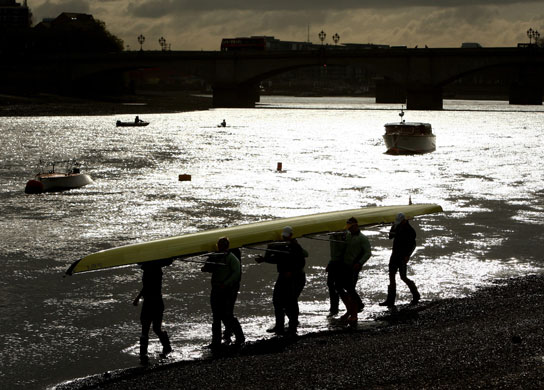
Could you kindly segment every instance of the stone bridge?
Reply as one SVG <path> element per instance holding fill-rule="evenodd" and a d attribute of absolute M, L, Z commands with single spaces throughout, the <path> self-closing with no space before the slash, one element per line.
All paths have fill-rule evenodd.
<path fill-rule="evenodd" d="M 272 76 L 303 67 L 346 65 L 359 65 L 367 68 L 379 77 L 376 86 L 376 102 L 406 102 L 408 109 L 442 109 L 442 88 L 460 77 L 487 70 L 500 70 L 511 80 L 510 104 L 542 104 L 544 77 L 544 49 L 535 47 L 505 48 L 445 48 L 429 49 L 383 48 L 356 50 L 336 49 L 327 45 L 319 50 L 296 51 L 232 52 L 204 51 L 136 51 L 111 54 L 77 54 L 42 58 L 27 59 L 22 63 L 8 62 L 1 66 L 4 70 L 11 65 L 11 71 L 27 72 L 27 78 L 32 68 L 40 70 L 38 74 L 48 74 L 54 79 L 68 79 L 72 82 L 88 77 L 145 68 L 166 68 L 200 77 L 213 87 L 213 103 L 215 107 L 253 107 L 259 99 L 259 83 Z"/>

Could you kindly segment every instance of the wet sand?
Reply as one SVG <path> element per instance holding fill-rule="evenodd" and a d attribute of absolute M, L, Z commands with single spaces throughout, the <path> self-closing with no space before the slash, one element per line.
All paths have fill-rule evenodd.
<path fill-rule="evenodd" d="M 204 388 L 273 389 L 465 389 L 469 388 L 544 389 L 544 274 L 497 281 L 494 286 L 481 289 L 467 298 L 421 302 L 415 307 L 401 307 L 387 311 L 370 328 L 361 322 L 357 328 L 311 334 L 296 338 L 276 338 L 250 343 L 238 350 L 227 350 L 203 360 L 154 365 L 106 373 L 57 387 L 61 389 L 199 389 Z"/>
<path fill-rule="evenodd" d="M 169 113 L 202 110 L 206 110 L 212 107 L 212 98 L 180 92 L 162 93 L 155 93 L 151 91 L 143 94 L 108 97 L 103 97 L 94 99 L 69 97 L 49 94 L 39 94 L 28 96 L 0 95 L 0 117 L 57 116 L 124 115 L 138 115 L 157 113 Z"/>

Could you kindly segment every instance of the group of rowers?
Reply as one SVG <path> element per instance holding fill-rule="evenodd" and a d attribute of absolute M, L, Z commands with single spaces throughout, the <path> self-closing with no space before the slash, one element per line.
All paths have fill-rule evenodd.
<path fill-rule="evenodd" d="M 362 311 L 364 306 L 356 290 L 357 280 L 362 267 L 372 255 L 369 240 L 361 231 L 356 218 L 352 217 L 346 221 L 344 231 L 329 235 L 331 258 L 326 268 L 330 302 L 329 317 L 339 314 L 339 302 L 342 301 L 347 310 L 339 319 L 353 326 L 357 324 L 358 313 Z M 242 345 L 245 341 L 243 330 L 238 320 L 234 315 L 234 308 L 240 287 L 241 277 L 241 251 L 237 248 L 230 249 L 228 237 L 221 237 L 217 243 L 217 252 L 209 255 L 201 271 L 211 273 L 212 340 L 210 346 L 212 350 L 220 348 L 223 344 L 231 344 L 234 335 L 234 345 Z M 277 265 L 278 276 L 274 288 L 272 301 L 275 315 L 275 325 L 266 331 L 278 335 L 297 335 L 299 311 L 298 300 L 306 282 L 304 269 L 308 253 L 293 236 L 293 229 L 287 225 L 281 232 L 282 242 L 269 244 L 263 256 L 255 257 L 258 263 L 266 262 Z M 134 301 L 135 306 L 143 297 L 143 303 L 140 319 L 142 326 L 142 334 L 140 338 L 140 360 L 143 365 L 148 363 L 148 349 L 149 331 L 152 326 L 162 345 L 162 356 L 168 355 L 172 350 L 168 335 L 162 328 L 164 305 L 162 298 L 162 267 L 171 264 L 172 260 L 167 261 L 143 263 L 143 287 Z M 387 299 L 379 305 L 391 307 L 395 305 L 396 291 L 396 273 L 399 272 L 401 278 L 408 286 L 412 295 L 411 306 L 418 303 L 420 295 L 414 282 L 407 278 L 407 264 L 415 246 L 416 233 L 403 213 L 399 213 L 391 227 L 388 238 L 393 239 L 393 248 L 389 263 L 389 282 Z M 289 322 L 285 328 L 285 316 Z"/>

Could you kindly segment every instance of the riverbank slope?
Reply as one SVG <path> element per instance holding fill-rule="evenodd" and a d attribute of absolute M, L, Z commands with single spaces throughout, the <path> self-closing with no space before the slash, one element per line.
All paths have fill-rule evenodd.
<path fill-rule="evenodd" d="M 240 350 L 217 358 L 132 369 L 89 378 L 57 387 L 61 389 L 189 389 L 212 388 L 261 389 L 341 389 L 354 388 L 377 389 L 464 389 L 477 388 L 522 389 L 544 389 L 544 274 L 499 281 L 492 287 L 483 288 L 467 298 L 424 302 L 415 307 L 405 307 L 386 312 L 379 320 L 387 322 L 388 326 L 307 335 L 296 339 L 272 339 L 250 344 Z"/>

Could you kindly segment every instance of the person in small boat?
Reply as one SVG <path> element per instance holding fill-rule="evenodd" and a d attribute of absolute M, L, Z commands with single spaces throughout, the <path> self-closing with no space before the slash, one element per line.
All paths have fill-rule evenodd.
<path fill-rule="evenodd" d="M 135 119 L 135 123 L 137 123 L 144 122 L 138 117 L 140 116 L 136 116 Z"/>
<path fill-rule="evenodd" d="M 149 332 L 151 325 L 154 332 L 159 338 L 163 348 L 162 351 L 163 356 L 168 355 L 172 350 L 169 338 L 167 332 L 162 330 L 162 324 L 164 309 L 164 303 L 162 297 L 162 275 L 163 277 L 162 267 L 172 264 L 171 260 L 164 262 L 146 262 L 141 265 L 143 272 L 142 280 L 143 286 L 141 290 L 133 302 L 133 306 L 137 306 L 140 298 L 143 298 L 142 308 L 140 318 L 142 329 L 140 340 L 140 347 L 139 356 L 142 364 L 147 364 L 149 360 L 148 355 Z"/>
<path fill-rule="evenodd" d="M 346 221 L 345 231 L 346 229 L 345 247 L 338 273 L 338 278 L 335 283 L 338 293 L 346 308 L 346 313 L 341 316 L 341 320 L 345 320 L 351 324 L 357 324 L 358 313 L 362 311 L 364 306 L 360 297 L 356 290 L 356 286 L 359 274 L 363 265 L 367 262 L 371 255 L 371 247 L 368 238 L 361 232 L 356 218 L 352 217 Z"/>
<path fill-rule="evenodd" d="M 274 287 L 273 298 L 273 302 L 275 317 L 275 325 L 266 331 L 280 335 L 285 333 L 285 316 L 289 318 L 289 323 L 287 333 L 290 335 L 296 335 L 299 323 L 298 319 L 299 313 L 298 299 L 306 283 L 306 277 L 304 272 L 305 258 L 308 257 L 308 253 L 298 242 L 293 236 L 293 229 L 289 226 L 285 226 L 282 233 L 283 244 L 271 244 L 263 257 L 255 258 L 258 263 L 266 262 L 277 265 L 278 277 Z"/>
<path fill-rule="evenodd" d="M 238 294 L 236 289 L 241 279 L 241 268 L 239 259 L 229 250 L 230 243 L 227 237 L 221 237 L 217 243 L 217 252 L 210 256 L 200 271 L 211 273 L 211 290 L 210 301 L 212 312 L 212 341 L 210 345 L 211 349 L 218 349 L 221 345 L 221 323 L 224 324 L 226 332 L 232 331 L 236 337 L 235 344 L 240 345 L 244 343 L 245 339 L 242 329 L 238 321 L 233 315 L 235 296 Z"/>
<path fill-rule="evenodd" d="M 224 118 L 223 120 L 220 125 L 222 126 L 220 127 L 226 127 L 226 122 Z"/>
<path fill-rule="evenodd" d="M 389 239 L 393 239 L 393 246 L 388 268 L 389 276 L 389 283 L 387 297 L 385 301 L 378 304 L 381 306 L 386 306 L 390 307 L 394 306 L 396 298 L 396 274 L 398 270 L 401 279 L 408 287 L 412 295 L 412 300 L 409 305 L 416 305 L 420 299 L 420 295 L 414 281 L 410 280 L 407 276 L 407 265 L 412 254 L 416 246 L 416 232 L 409 223 L 406 217 L 403 213 L 399 213 L 396 217 L 395 221 L 392 225 L 389 234 Z"/>

